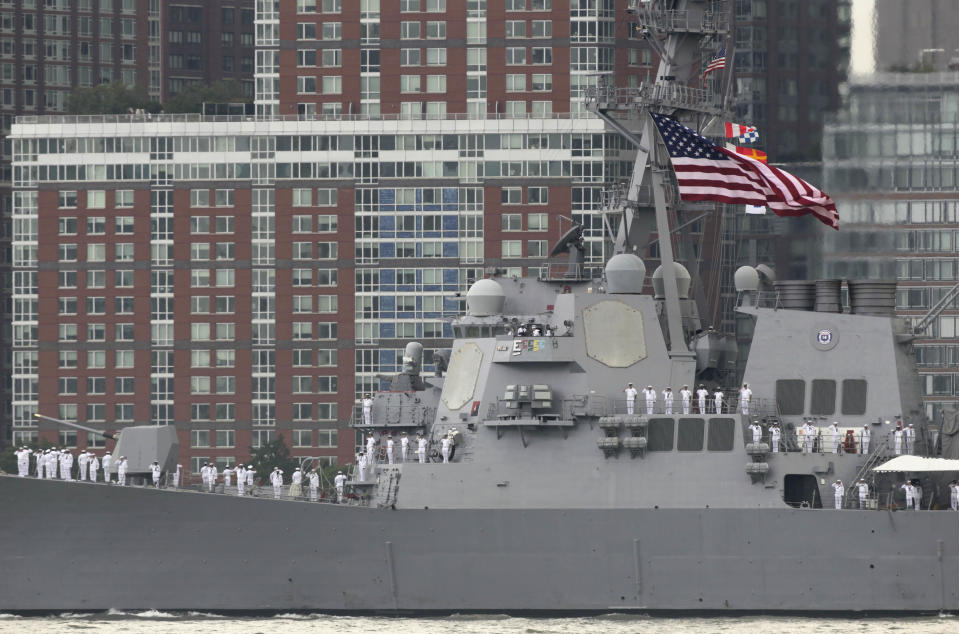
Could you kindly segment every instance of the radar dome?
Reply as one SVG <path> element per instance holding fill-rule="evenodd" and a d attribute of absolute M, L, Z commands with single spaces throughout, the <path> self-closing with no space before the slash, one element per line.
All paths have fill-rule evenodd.
<path fill-rule="evenodd" d="M 687 269 L 681 263 L 673 262 L 677 283 L 678 295 L 680 299 L 684 299 L 688 298 L 691 284 L 691 277 Z M 652 276 L 652 281 L 654 292 L 655 299 L 661 299 L 665 297 L 663 272 L 663 265 L 659 265 L 655 270 Z"/>
<path fill-rule="evenodd" d="M 505 294 L 500 284 L 493 279 L 483 279 L 475 281 L 466 294 L 467 314 L 473 316 L 482 317 L 498 315 L 502 313 L 505 301 Z"/>
<path fill-rule="evenodd" d="M 645 282 L 646 268 L 643 260 L 634 254 L 622 253 L 613 256 L 607 263 L 605 269 L 605 275 L 608 293 L 637 294 L 641 293 Z"/>
<path fill-rule="evenodd" d="M 737 269 L 734 275 L 734 281 L 736 292 L 753 291 L 758 291 L 760 280 L 758 271 L 754 268 L 750 266 L 742 266 Z"/>

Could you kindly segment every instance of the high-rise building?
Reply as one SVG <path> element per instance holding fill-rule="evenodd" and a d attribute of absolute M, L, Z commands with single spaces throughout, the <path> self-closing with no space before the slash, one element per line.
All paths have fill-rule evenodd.
<path fill-rule="evenodd" d="M 959 233 L 959 203 L 955 195 L 959 162 L 959 72 L 937 73 L 882 73 L 858 79 L 850 86 L 849 107 L 826 123 L 824 142 L 825 189 L 834 196 L 842 216 L 841 232 L 826 231 L 822 240 L 819 272 L 826 278 L 877 278 L 897 281 L 897 314 L 917 324 L 959 280 L 959 260 L 956 256 Z M 935 420 L 942 408 L 959 403 L 959 303 L 954 298 L 939 315 L 929 321 L 916 341 L 917 361 L 919 365 L 927 414 Z"/>
<path fill-rule="evenodd" d="M 142 95 L 162 102 L 191 82 L 212 82 L 221 78 L 242 80 L 252 96 L 253 58 L 253 0 L 236 0 L 232 2 L 149 0 L 0 0 L 0 137 L 4 138 L 0 159 L 0 319 L 5 325 L 0 330 L 0 374 L 10 376 L 11 350 L 10 335 L 11 307 L 11 147 L 6 137 L 16 116 L 60 114 L 64 111 L 68 97 L 74 90 L 118 81 L 137 90 Z M 0 447 L 10 438 L 10 382 L 0 381 Z"/>
<path fill-rule="evenodd" d="M 383 385 L 380 376 L 399 371 L 404 344 L 419 339 L 427 348 L 426 371 L 433 370 L 431 351 L 450 345 L 444 316 L 460 308 L 455 296 L 483 275 L 549 274 L 546 259 L 550 246 L 574 220 L 587 226 L 587 267 L 604 261 L 601 210 L 603 189 L 631 173 L 633 152 L 582 108 L 582 91 L 602 74 L 623 85 L 636 85 L 651 75 L 655 58 L 624 20 L 626 2 L 557 4 L 549 0 L 515 0 L 489 8 L 484 0 L 448 4 L 442 0 L 343 3 L 338 0 L 300 0 L 295 3 L 257 2 L 256 105 L 260 117 L 213 121 L 173 115 L 110 116 L 84 121 L 45 121 L 15 127 L 14 218 L 21 223 L 14 242 L 14 434 L 17 440 L 54 432 L 31 418 L 35 409 L 109 429 L 147 422 L 177 424 L 184 460 L 216 459 L 224 464 L 280 433 L 299 455 L 349 462 L 354 438 L 348 427 L 358 395 Z M 64 431 L 65 442 L 86 440 Z"/>
<path fill-rule="evenodd" d="M 876 0 L 875 11 L 875 54 L 876 70 L 880 72 L 911 70 L 941 70 L 956 57 L 959 46 L 959 4 L 952 0 Z"/>

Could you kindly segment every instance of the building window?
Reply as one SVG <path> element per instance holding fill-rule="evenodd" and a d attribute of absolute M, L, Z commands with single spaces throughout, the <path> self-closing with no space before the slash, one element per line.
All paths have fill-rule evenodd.
<path fill-rule="evenodd" d="M 300 430 L 294 429 L 292 432 L 293 436 L 292 440 L 294 448 L 303 448 L 312 446 L 312 430 Z"/>
<path fill-rule="evenodd" d="M 74 190 L 67 190 L 58 192 L 59 208 L 75 208 L 77 205 L 77 192 Z"/>
<path fill-rule="evenodd" d="M 191 447 L 198 448 L 203 448 L 210 447 L 210 430 L 191 430 Z M 208 462 L 208 459 L 204 458 L 204 460 Z"/>
<path fill-rule="evenodd" d="M 522 257 L 522 242 L 518 240 L 503 240 L 501 243 L 501 257 L 506 258 L 517 258 Z"/>
<path fill-rule="evenodd" d="M 296 188 L 292 190 L 292 205 L 295 207 L 301 207 L 312 206 L 313 203 L 312 198 L 312 188 Z"/>
<path fill-rule="evenodd" d="M 529 231 L 539 231 L 544 232 L 548 230 L 548 214 L 544 213 L 532 213 L 527 215 L 527 226 Z"/>
<path fill-rule="evenodd" d="M 527 242 L 528 257 L 533 258 L 543 258 L 547 257 L 548 253 L 547 241 L 543 240 L 531 240 Z"/>
<path fill-rule="evenodd" d="M 324 430 L 318 430 L 318 439 L 317 446 L 321 448 L 335 448 L 338 444 L 338 430 L 334 429 Z"/>
<path fill-rule="evenodd" d="M 506 74 L 506 92 L 524 92 L 526 89 L 526 75 L 522 74 Z"/>
<path fill-rule="evenodd" d="M 210 207 L 210 191 L 207 189 L 193 189 L 191 192 L 191 207 Z"/>
<path fill-rule="evenodd" d="M 503 214 L 502 219 L 502 231 L 506 232 L 521 231 L 522 229 L 522 214 Z"/>

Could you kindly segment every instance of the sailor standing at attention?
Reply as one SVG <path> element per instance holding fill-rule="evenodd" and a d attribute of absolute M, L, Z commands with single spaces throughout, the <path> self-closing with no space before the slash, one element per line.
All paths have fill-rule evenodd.
<path fill-rule="evenodd" d="M 916 501 L 916 491 L 914 486 L 910 480 L 905 482 L 899 486 L 905 491 L 905 507 L 907 510 L 911 507 L 913 510 L 917 510 Z"/>
<path fill-rule="evenodd" d="M 834 493 L 835 509 L 840 510 L 842 507 L 842 499 L 845 491 L 844 486 L 841 480 L 837 479 L 832 485 L 834 489 Z"/>
<path fill-rule="evenodd" d="M 366 448 L 366 453 L 368 461 L 371 465 L 374 463 L 374 455 L 375 451 L 376 439 L 372 430 L 367 433 Z"/>
<path fill-rule="evenodd" d="M 309 482 L 310 498 L 311 502 L 316 502 L 318 498 L 319 476 L 317 473 L 316 469 L 312 469 L 308 477 Z"/>
<path fill-rule="evenodd" d="M 72 481 L 72 468 L 74 460 L 72 453 L 68 450 L 64 449 L 60 457 L 60 471 L 62 480 Z"/>
<path fill-rule="evenodd" d="M 749 406 L 751 399 L 752 394 L 752 390 L 748 386 L 745 382 L 739 392 L 740 402 L 740 407 L 743 414 L 749 414 Z"/>
<path fill-rule="evenodd" d="M 241 497 L 244 496 L 245 492 L 246 472 L 243 465 L 239 464 L 235 469 L 237 477 L 237 495 Z"/>
<path fill-rule="evenodd" d="M 204 489 L 208 487 L 209 477 L 209 463 L 204 463 L 200 469 L 200 473 Z"/>
<path fill-rule="evenodd" d="M 250 490 L 251 494 L 255 495 L 257 493 L 254 489 L 254 480 L 256 473 L 255 469 L 254 469 L 251 464 L 250 468 L 246 469 L 246 482 L 247 486 Z"/>
<path fill-rule="evenodd" d="M 19 477 L 26 477 L 29 471 L 29 462 L 30 452 L 25 447 L 21 447 L 16 453 L 17 458 L 18 474 Z"/>
<path fill-rule="evenodd" d="M 664 413 L 667 415 L 672 415 L 672 410 L 674 395 L 671 390 L 671 387 L 665 387 L 663 392 L 664 406 Z"/>
<path fill-rule="evenodd" d="M 302 481 L 303 475 L 300 468 L 296 468 L 291 478 L 291 486 L 289 492 L 290 497 L 294 498 L 298 498 L 302 496 Z"/>
<path fill-rule="evenodd" d="M 915 431 L 914 424 L 910 423 L 904 430 L 904 435 L 906 443 L 906 454 L 914 454 L 915 436 Z"/>
<path fill-rule="evenodd" d="M 422 433 L 419 433 L 417 441 L 417 452 L 418 460 L 420 464 L 426 464 L 426 458 L 427 442 L 425 438 Z"/>
<path fill-rule="evenodd" d="M 834 421 L 830 427 L 830 432 L 831 452 L 835 454 L 839 453 L 841 434 L 837 421 Z"/>
<path fill-rule="evenodd" d="M 700 384 L 697 390 L 696 395 L 698 400 L 699 412 L 701 414 L 707 414 L 707 400 L 709 395 L 709 391 L 705 388 L 704 384 Z"/>
<path fill-rule="evenodd" d="M 862 455 L 868 455 L 869 451 L 871 433 L 867 425 L 863 425 L 863 429 L 861 433 L 861 438 L 860 442 L 861 452 Z"/>
<path fill-rule="evenodd" d="M 44 452 L 38 449 L 33 453 L 33 457 L 35 462 L 35 467 L 36 477 L 42 479 L 44 476 L 43 472 L 44 470 Z"/>
<path fill-rule="evenodd" d="M 182 467 L 180 464 L 176 464 L 176 469 L 172 477 L 173 483 L 173 488 L 178 490 L 180 483 L 181 473 Z"/>
<path fill-rule="evenodd" d="M 903 435 L 903 431 L 901 428 L 897 428 L 893 433 L 894 441 L 894 451 L 895 455 L 901 455 L 902 451 Z"/>
<path fill-rule="evenodd" d="M 215 490 L 218 474 L 218 470 L 215 465 L 212 461 L 209 465 L 209 474 L 210 478 L 209 485 L 209 490 L 211 493 L 216 491 Z"/>
<path fill-rule="evenodd" d="M 88 465 L 89 469 L 89 481 L 93 482 L 97 482 L 97 472 L 100 466 L 100 462 L 95 454 L 91 453 L 89 459 Z"/>
<path fill-rule="evenodd" d="M 451 446 L 451 440 L 448 434 L 443 436 L 441 440 L 441 451 L 443 459 L 443 464 L 449 463 L 449 459 Z"/>
<path fill-rule="evenodd" d="M 356 464 L 358 469 L 359 481 L 366 481 L 366 476 L 367 462 L 365 452 L 361 451 L 357 456 L 357 460 Z"/>
<path fill-rule="evenodd" d="M 628 383 L 627 387 L 623 390 L 626 396 L 626 408 L 628 416 L 634 414 L 634 405 L 638 392 L 634 387 L 633 383 Z"/>
<path fill-rule="evenodd" d="M 394 464 L 394 450 L 395 444 L 392 435 L 389 435 L 387 438 L 386 451 L 388 463 L 390 465 Z"/>
<path fill-rule="evenodd" d="M 274 499 L 280 499 L 282 492 L 282 486 L 283 482 L 282 475 L 282 471 L 276 466 L 270 475 L 270 479 L 273 489 Z"/>
<path fill-rule="evenodd" d="M 232 477 L 233 469 L 228 466 L 225 466 L 223 471 L 224 487 L 224 493 L 227 487 L 231 486 L 231 481 Z"/>
<path fill-rule="evenodd" d="M 338 471 L 338 472 L 334 479 L 334 484 L 337 496 L 337 503 L 342 503 L 343 499 L 346 477 L 342 471 Z"/>
<path fill-rule="evenodd" d="M 778 423 L 774 422 L 769 429 L 771 449 L 771 453 L 779 453 L 779 445 L 780 441 L 781 433 Z"/>
<path fill-rule="evenodd" d="M 407 456 L 409 451 L 410 440 L 406 432 L 402 432 L 401 437 L 401 447 L 400 454 L 399 458 L 401 463 L 405 462 Z"/>
<path fill-rule="evenodd" d="M 866 509 L 866 501 L 869 495 L 869 487 L 864 479 L 860 479 L 857 486 L 858 490 L 859 502 L 859 509 Z"/>
<path fill-rule="evenodd" d="M 161 472 L 161 468 L 158 462 L 154 461 L 151 466 L 151 471 L 153 486 L 158 489 L 160 485 Z"/>
<path fill-rule="evenodd" d="M 715 413 L 718 414 L 722 413 L 722 409 L 724 394 L 718 386 L 714 393 L 714 399 Z"/>
<path fill-rule="evenodd" d="M 363 414 L 364 424 L 368 426 L 372 425 L 372 408 L 373 402 L 370 394 L 364 394 L 364 398 L 362 400 L 362 410 Z"/>
<path fill-rule="evenodd" d="M 757 421 L 748 426 L 752 433 L 752 442 L 757 443 L 761 442 L 763 430 L 761 425 Z"/>
<path fill-rule="evenodd" d="M 85 450 L 80 453 L 77 459 L 79 475 L 78 476 L 78 480 L 83 481 L 87 479 L 87 475 L 89 456 L 88 452 Z"/>
<path fill-rule="evenodd" d="M 122 486 L 126 486 L 126 476 L 128 467 L 127 460 L 125 456 L 121 456 L 119 459 L 118 470 L 117 468 L 118 476 L 118 483 Z"/>
<path fill-rule="evenodd" d="M 103 458 L 101 462 L 104 473 L 104 481 L 109 484 L 111 481 L 111 469 L 113 457 L 112 457 L 110 452 L 106 451 Z"/>
<path fill-rule="evenodd" d="M 646 404 L 646 411 L 647 415 L 652 415 L 654 412 L 655 405 L 657 397 L 657 393 L 650 384 L 643 392 Z"/>
<path fill-rule="evenodd" d="M 689 390 L 688 385 L 683 385 L 683 386 L 680 392 L 680 396 L 682 400 L 683 414 L 686 415 L 690 414 L 691 403 L 692 397 L 692 392 Z"/>
<path fill-rule="evenodd" d="M 959 482 L 954 480 L 949 483 L 950 493 L 950 505 L 952 510 L 955 511 L 959 510 Z"/>

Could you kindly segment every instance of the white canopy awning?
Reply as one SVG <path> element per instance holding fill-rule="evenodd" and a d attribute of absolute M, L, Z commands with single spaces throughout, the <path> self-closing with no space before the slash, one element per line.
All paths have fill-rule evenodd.
<path fill-rule="evenodd" d="M 954 459 L 932 458 L 908 455 L 901 455 L 871 469 L 876 472 L 959 472 L 959 460 Z"/>

